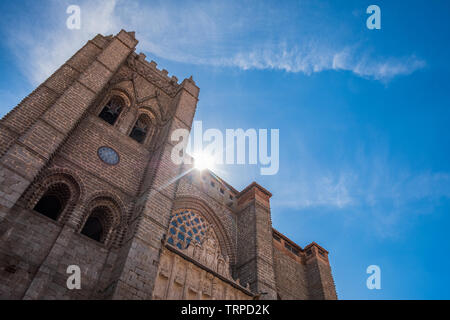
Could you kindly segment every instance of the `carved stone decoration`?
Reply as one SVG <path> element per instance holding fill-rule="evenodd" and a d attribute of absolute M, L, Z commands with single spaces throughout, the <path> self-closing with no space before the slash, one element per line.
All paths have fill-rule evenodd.
<path fill-rule="evenodd" d="M 245 288 L 238 285 L 232 280 L 224 280 L 224 278 L 218 276 L 181 257 L 175 252 L 165 248 L 161 255 L 160 264 L 153 294 L 153 299 L 187 299 L 191 300 L 202 299 L 235 299 L 238 297 L 241 299 L 251 299 L 250 291 Z"/>
<path fill-rule="evenodd" d="M 222 284 L 216 279 L 213 280 L 212 289 L 212 296 L 214 300 L 223 300 L 224 298 L 224 288 Z"/>
<path fill-rule="evenodd" d="M 159 275 L 166 278 L 169 278 L 170 272 L 170 267 L 171 269 L 170 262 L 167 258 L 168 257 L 162 257 L 160 263 L 160 268 Z"/>
<path fill-rule="evenodd" d="M 207 273 L 206 273 L 202 281 L 202 294 L 207 296 L 211 296 L 212 294 L 212 282 L 213 276 Z"/>
<path fill-rule="evenodd" d="M 160 88 L 170 96 L 174 97 L 177 93 L 180 88 L 181 87 L 161 71 L 156 69 L 156 63 L 153 62 L 141 61 L 137 55 L 130 55 L 127 60 L 127 64 L 129 68 L 135 71 L 146 79 Z"/>
<path fill-rule="evenodd" d="M 185 278 L 183 265 L 179 264 L 178 264 L 176 268 L 174 280 L 176 284 L 182 285 L 184 284 Z"/>
<path fill-rule="evenodd" d="M 205 240 L 204 246 L 205 258 L 205 265 L 214 271 L 218 272 L 217 271 L 219 263 L 219 259 L 224 261 L 224 259 L 220 253 L 219 245 L 215 236 L 213 233 L 212 229 L 210 229 Z"/>
<path fill-rule="evenodd" d="M 187 272 L 187 278 L 186 280 L 188 288 L 189 289 L 194 292 L 198 294 L 199 288 L 200 276 L 199 272 L 190 266 Z"/>
<path fill-rule="evenodd" d="M 220 275 L 226 276 L 226 274 L 225 270 L 227 266 L 225 265 L 225 261 L 222 256 L 219 256 L 217 262 L 218 260 L 217 267 L 217 273 L 222 274 Z"/>
<path fill-rule="evenodd" d="M 169 226 L 167 243 L 181 251 L 186 255 L 205 266 L 209 269 L 231 280 L 229 260 L 228 256 L 222 255 L 218 239 L 213 229 L 203 216 L 196 212 L 191 210 L 180 210 L 172 215 Z"/>
<path fill-rule="evenodd" d="M 246 298 L 252 298 L 248 290 L 231 277 L 229 256 L 222 254 L 218 238 L 211 224 L 200 213 L 193 210 L 182 209 L 174 212 L 171 217 L 165 243 L 166 247 L 161 254 L 159 270 L 156 284 L 158 295 L 153 297 L 165 296 L 169 299 L 220 299 L 241 297 Z M 163 295 L 160 290 L 166 290 Z"/>
<path fill-rule="evenodd" d="M 120 68 L 112 79 L 110 80 L 109 85 L 112 86 L 116 86 L 116 85 L 125 81 L 129 81 L 133 82 L 133 80 L 137 77 L 137 73 L 133 71 L 128 68 Z"/>
<path fill-rule="evenodd" d="M 231 278 L 231 275 L 229 265 L 229 257 L 227 256 L 225 256 L 225 260 L 224 273 L 223 275 L 227 278 Z"/>
<path fill-rule="evenodd" d="M 203 253 L 203 249 L 201 245 L 201 244 L 196 242 L 194 245 L 195 247 L 194 249 L 194 253 L 192 257 L 197 261 L 201 261 L 201 258 Z"/>
<path fill-rule="evenodd" d="M 166 126 L 173 117 L 175 112 L 174 107 L 167 99 L 167 95 L 171 95 L 158 85 L 159 82 L 155 82 L 139 72 L 136 66 L 142 64 L 142 62 L 137 62 L 137 60 L 131 56 L 127 59 L 128 67 L 124 67 L 120 69 L 109 83 L 109 88 L 121 87 L 123 82 L 129 82 L 130 92 L 128 93 L 133 95 L 134 104 L 137 109 L 145 109 L 154 115 L 155 121 L 154 125 L 159 128 Z M 137 82 L 139 75 L 151 82 L 147 89 L 148 90 L 143 89 L 143 85 L 139 85 Z M 136 89 L 140 87 L 140 91 L 150 91 L 143 94 Z M 161 90 L 164 91 L 165 94 L 161 94 Z"/>
<path fill-rule="evenodd" d="M 172 264 L 171 259 L 173 257 L 166 255 L 162 255 L 160 261 L 159 271 L 157 277 L 153 294 L 153 298 L 156 299 L 165 299 L 166 297 L 166 293 L 169 282 L 169 280 L 171 272 L 171 268 Z"/>

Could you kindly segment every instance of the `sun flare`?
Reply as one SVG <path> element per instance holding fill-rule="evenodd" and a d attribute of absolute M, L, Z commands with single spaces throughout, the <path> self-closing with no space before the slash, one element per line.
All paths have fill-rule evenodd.
<path fill-rule="evenodd" d="M 213 170 L 215 162 L 213 157 L 209 154 L 205 153 L 198 153 L 193 156 L 194 160 L 194 167 L 199 170 L 201 171 L 206 169 Z"/>

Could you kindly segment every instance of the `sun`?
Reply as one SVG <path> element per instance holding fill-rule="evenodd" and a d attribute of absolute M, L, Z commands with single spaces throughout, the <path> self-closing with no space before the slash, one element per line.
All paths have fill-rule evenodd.
<path fill-rule="evenodd" d="M 206 169 L 213 170 L 215 162 L 213 157 L 209 154 L 202 152 L 204 153 L 198 153 L 194 154 L 193 159 L 194 157 L 194 166 L 196 169 L 201 171 Z"/>

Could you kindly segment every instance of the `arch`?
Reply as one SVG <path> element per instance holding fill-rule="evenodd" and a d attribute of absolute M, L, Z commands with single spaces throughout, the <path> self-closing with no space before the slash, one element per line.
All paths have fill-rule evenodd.
<path fill-rule="evenodd" d="M 124 219 L 122 218 L 124 211 L 123 207 L 116 197 L 111 195 L 107 192 L 102 192 L 94 195 L 85 207 L 82 218 L 78 226 L 78 230 L 80 233 L 92 238 L 106 245 L 115 244 L 117 243 L 117 239 L 123 226 Z"/>
<path fill-rule="evenodd" d="M 117 117 L 116 121 L 114 122 L 114 126 L 119 126 L 122 120 L 126 117 L 130 110 L 132 105 L 134 105 L 135 101 L 133 95 L 129 93 L 127 89 L 117 86 L 111 86 L 106 92 L 100 100 L 95 103 L 96 107 L 94 113 L 99 117 L 104 108 L 109 102 L 112 98 L 119 99 L 122 103 L 122 108 L 120 113 Z"/>
<path fill-rule="evenodd" d="M 114 216 L 113 209 L 109 205 L 99 204 L 92 209 L 83 225 L 83 227 L 80 231 L 81 234 L 83 234 L 92 239 L 102 243 L 106 243 L 106 241 L 113 230 L 114 226 Z"/>
<path fill-rule="evenodd" d="M 112 96 L 116 96 L 121 98 L 124 104 L 124 107 L 128 108 L 132 106 L 134 103 L 133 95 L 130 94 L 126 89 L 119 87 L 114 87 L 110 89 L 110 90 L 106 100 L 110 99 Z"/>
<path fill-rule="evenodd" d="M 81 181 L 74 173 L 66 169 L 60 168 L 47 171 L 38 178 L 27 190 L 20 201 L 24 206 L 47 216 L 57 221 L 64 223 L 82 197 L 83 197 L 84 191 Z"/>
<path fill-rule="evenodd" d="M 145 104 L 138 105 L 138 115 L 142 113 L 146 113 L 152 121 L 153 125 L 159 127 L 163 126 L 167 121 L 164 121 L 163 116 L 161 112 L 161 108 L 157 102 L 158 107 L 156 107 L 154 103 L 150 103 L 146 102 Z"/>
<path fill-rule="evenodd" d="M 50 185 L 45 192 L 41 197 L 33 208 L 33 210 L 42 214 L 56 221 L 64 210 L 70 198 L 71 194 L 69 187 L 64 182 L 58 182 Z"/>
<path fill-rule="evenodd" d="M 99 208 L 94 209 L 93 213 L 89 216 L 82 229 L 81 233 L 97 241 L 102 242 L 104 241 L 105 231 L 106 230 L 104 226 L 106 225 L 105 219 L 105 215 L 101 207 L 97 207 Z"/>
<path fill-rule="evenodd" d="M 227 255 L 230 259 L 230 264 L 235 264 L 236 260 L 235 249 L 233 245 L 230 237 L 226 231 L 221 221 L 207 203 L 201 199 L 194 197 L 185 196 L 175 199 L 173 208 L 173 212 L 184 209 L 188 209 L 192 210 L 197 211 L 211 224 L 218 238 L 220 245 L 222 253 Z"/>
<path fill-rule="evenodd" d="M 120 115 L 124 109 L 125 105 L 123 98 L 118 95 L 113 95 L 108 98 L 106 103 L 102 106 L 100 113 L 98 114 L 99 118 L 100 118 L 111 125 L 115 125 L 116 122 Z"/>
<path fill-rule="evenodd" d="M 101 190 L 95 192 L 91 194 L 86 202 L 88 205 L 94 201 L 96 199 L 103 198 L 107 198 L 114 202 L 117 207 L 118 207 L 119 211 L 123 213 L 127 212 L 126 207 L 121 197 L 120 197 L 114 193 L 111 192 L 106 190 Z M 127 219 L 121 219 L 121 223 L 128 223 Z"/>
<path fill-rule="evenodd" d="M 151 119 L 146 112 L 140 112 L 129 135 L 131 138 L 139 143 L 144 144 L 150 140 L 152 136 L 154 131 L 154 127 Z"/>

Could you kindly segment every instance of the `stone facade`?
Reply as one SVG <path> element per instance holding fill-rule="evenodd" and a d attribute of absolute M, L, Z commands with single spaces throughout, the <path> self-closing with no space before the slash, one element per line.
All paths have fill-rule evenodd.
<path fill-rule="evenodd" d="M 166 71 L 157 69 L 156 62 L 147 62 L 144 55 L 134 53 L 137 42 L 133 33 L 123 30 L 114 36 L 97 35 L 0 121 L 0 299 L 337 299 L 326 250 L 314 243 L 303 249 L 272 228 L 270 206 L 271 193 L 254 182 L 239 192 L 209 171 L 198 172 L 187 165 L 175 165 L 169 157 L 174 145 L 169 136 L 178 127 L 190 130 L 200 91 L 191 77 L 180 82 Z M 68 265 L 78 265 L 81 271 L 81 289 L 68 290 L 66 282 Z"/>

